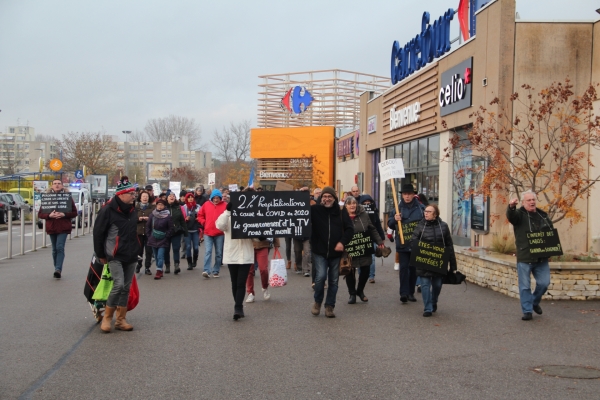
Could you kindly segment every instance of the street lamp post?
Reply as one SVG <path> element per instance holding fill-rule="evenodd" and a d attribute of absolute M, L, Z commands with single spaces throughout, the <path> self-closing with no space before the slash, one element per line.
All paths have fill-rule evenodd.
<path fill-rule="evenodd" d="M 133 132 L 129 130 L 125 130 L 121 132 L 124 134 L 125 134 L 125 140 L 123 156 L 124 166 L 125 173 L 127 176 L 127 164 L 128 164 L 126 152 L 128 143 L 128 135 L 132 133 Z"/>

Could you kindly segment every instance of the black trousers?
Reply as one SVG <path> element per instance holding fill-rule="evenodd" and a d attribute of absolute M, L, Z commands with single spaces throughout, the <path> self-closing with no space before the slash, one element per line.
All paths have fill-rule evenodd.
<path fill-rule="evenodd" d="M 243 310 L 243 303 L 246 291 L 246 282 L 250 268 L 254 265 L 251 264 L 228 264 L 228 270 L 229 268 L 233 296 L 235 303 L 235 310 Z"/>
<path fill-rule="evenodd" d="M 144 235 L 138 235 L 138 237 L 141 247 L 140 245 L 140 250 L 138 254 L 141 257 L 143 257 L 144 249 L 146 253 L 146 258 L 144 264 L 146 269 L 150 269 L 152 260 L 153 252 L 152 248 L 147 245 L 148 236 Z M 143 263 L 140 261 L 137 262 L 140 266 Z"/>
<path fill-rule="evenodd" d="M 369 277 L 370 270 L 369 265 L 360 268 L 360 271 L 358 281 L 358 287 L 356 284 L 355 269 L 353 268 L 350 274 L 346 275 L 345 279 L 348 289 L 350 295 L 355 295 L 358 293 L 363 292 Z M 369 261 L 371 258 L 369 255 Z"/>
<path fill-rule="evenodd" d="M 416 267 L 410 266 L 411 252 L 399 252 L 400 258 L 400 271 L 399 275 L 400 287 L 400 291 L 399 289 L 400 296 L 414 295 L 417 277 L 416 272 Z"/>

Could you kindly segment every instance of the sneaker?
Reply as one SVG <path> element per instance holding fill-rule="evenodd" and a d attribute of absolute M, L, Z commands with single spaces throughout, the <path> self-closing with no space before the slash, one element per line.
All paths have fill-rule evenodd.
<path fill-rule="evenodd" d="M 54 272 L 53 277 L 57 279 L 60 279 L 61 277 L 61 271 L 57 269 Z"/>
<path fill-rule="evenodd" d="M 300 270 L 295 271 L 296 274 L 302 274 L 302 271 Z"/>
<path fill-rule="evenodd" d="M 212 274 L 213 278 L 219 278 L 219 273 L 217 272 Z"/>
<path fill-rule="evenodd" d="M 161 270 L 157 270 L 154 279 L 157 280 L 161 279 L 163 276 L 163 271 Z"/>
<path fill-rule="evenodd" d="M 536 314 L 541 315 L 542 315 L 543 312 L 541 307 L 538 305 L 534 305 L 533 308 L 533 310 Z"/>
<path fill-rule="evenodd" d="M 248 294 L 246 301 L 248 303 L 253 303 L 255 299 L 255 298 L 254 294 L 250 293 L 251 294 Z"/>
<path fill-rule="evenodd" d="M 263 293 L 264 300 L 269 300 L 271 296 L 270 292 L 269 291 L 267 287 L 266 289 L 262 289 Z"/>
<path fill-rule="evenodd" d="M 369 281 L 369 283 L 375 283 L 375 279 L 374 278 L 370 278 Z"/>
<path fill-rule="evenodd" d="M 334 310 L 332 306 L 327 306 L 326 304 L 325 309 L 325 316 L 328 318 L 335 318 L 335 315 L 333 311 Z"/>
<path fill-rule="evenodd" d="M 210 279 L 210 274 L 209 276 L 208 272 L 204 271 L 202 274 L 203 277 L 208 279 L 209 277 Z"/>
<path fill-rule="evenodd" d="M 532 320 L 532 313 L 524 313 L 522 317 L 522 320 L 527 321 Z"/>
<path fill-rule="evenodd" d="M 397 271 L 398 271 L 400 266 L 399 267 L 399 263 L 395 263 L 394 266 L 394 270 Z"/>
<path fill-rule="evenodd" d="M 150 269 L 148 268 L 146 268 L 145 271 L 145 275 L 152 275 L 152 273 Z"/>
<path fill-rule="evenodd" d="M 304 277 L 310 277 L 310 273 L 306 272 L 305 274 L 304 272 Z"/>

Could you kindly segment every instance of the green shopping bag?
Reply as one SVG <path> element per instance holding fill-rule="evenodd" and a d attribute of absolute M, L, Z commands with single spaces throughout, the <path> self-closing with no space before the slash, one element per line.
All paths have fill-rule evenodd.
<path fill-rule="evenodd" d="M 105 264 L 103 268 L 101 279 L 96 288 L 92 297 L 92 299 L 99 301 L 107 301 L 108 298 L 113 286 L 113 279 L 111 275 L 110 269 L 108 264 Z"/>

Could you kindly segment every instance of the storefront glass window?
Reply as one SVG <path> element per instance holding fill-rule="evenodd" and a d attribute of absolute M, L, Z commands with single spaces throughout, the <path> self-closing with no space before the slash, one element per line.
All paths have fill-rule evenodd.
<path fill-rule="evenodd" d="M 410 147 L 408 143 L 407 143 L 403 146 L 403 150 L 402 155 L 404 167 L 407 168 L 409 167 L 409 163 L 410 157 L 409 158 Z"/>
<path fill-rule="evenodd" d="M 427 166 L 428 164 L 428 149 L 427 145 L 429 139 L 425 138 L 424 139 L 420 139 L 418 145 L 418 155 L 419 153 L 418 162 L 418 166 Z"/>
<path fill-rule="evenodd" d="M 410 168 L 413 168 L 418 166 L 418 141 L 414 141 L 410 142 Z"/>
<path fill-rule="evenodd" d="M 439 164 L 440 156 L 440 139 L 439 135 L 435 135 L 437 136 L 430 137 L 429 140 L 429 147 L 428 151 L 429 159 L 429 165 L 437 165 Z"/>

